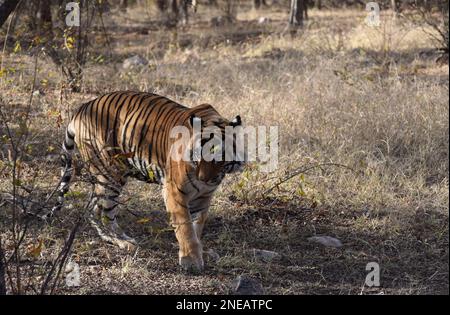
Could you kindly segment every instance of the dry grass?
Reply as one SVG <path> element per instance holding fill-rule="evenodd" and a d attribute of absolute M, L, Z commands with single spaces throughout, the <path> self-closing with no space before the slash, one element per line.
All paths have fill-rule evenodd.
<path fill-rule="evenodd" d="M 168 227 L 159 188 L 133 181 L 127 186 L 121 220 L 124 227 L 143 244 L 135 254 L 126 254 L 100 241 L 86 224 L 77 239 L 72 257 L 81 267 L 82 287 L 74 289 L 60 287 L 58 294 L 107 293 L 188 293 L 229 293 L 231 281 L 239 274 L 249 274 L 260 279 L 267 293 L 282 294 L 355 294 L 362 293 L 411 294 L 448 294 L 448 259 L 449 67 L 436 64 L 431 42 L 422 31 L 402 21 L 392 22 L 386 13 L 381 29 L 364 27 L 364 12 L 354 11 L 312 12 L 308 28 L 298 39 L 283 35 L 285 12 L 263 11 L 263 15 L 272 19 L 271 25 L 258 25 L 255 11 L 241 12 L 235 25 L 216 30 L 208 26 L 208 18 L 219 13 L 201 9 L 190 27 L 176 34 L 148 24 L 147 15 L 141 16 L 133 8 L 127 16 L 121 14 L 107 19 L 113 45 L 112 60 L 103 64 L 88 62 L 83 94 L 61 94 L 61 76 L 46 57 L 39 58 L 38 89 L 45 94 L 35 98 L 31 123 L 30 151 L 23 163 L 23 176 L 45 191 L 57 183 L 59 174 L 56 152 L 69 113 L 81 103 L 107 91 L 131 89 L 158 92 L 190 106 L 209 102 L 228 118 L 240 113 L 247 125 L 275 125 L 280 127 L 280 165 L 276 172 L 266 175 L 256 169 L 227 179 L 215 199 L 205 234 L 205 247 L 214 249 L 221 257 L 217 262 L 209 262 L 205 273 L 199 276 L 181 274 L 176 266 L 176 239 Z M 24 54 L 7 53 L 4 57 L 7 68 L 15 68 L 1 82 L 0 90 L 13 126 L 28 99 L 34 59 Z M 45 250 L 36 261 L 48 260 L 83 201 L 87 187 L 79 182 L 71 189 L 81 196 L 71 196 L 72 207 L 61 212 L 51 224 L 35 222 L 31 234 L 44 240 Z M 328 167 L 318 168 L 285 182 L 269 194 L 263 193 L 292 171 L 306 165 L 327 162 L 344 164 L 354 170 Z M 136 53 L 150 59 L 150 66 L 139 71 L 123 72 L 118 62 Z M 380 288 L 364 288 L 366 263 L 379 262 L 382 271 Z M 308 242 L 307 238 L 316 235 L 331 235 L 345 243 L 342 249 L 323 248 Z M 276 250 L 282 257 L 270 263 L 259 262 L 249 253 L 252 248 Z M 0 212 L 2 238 L 8 237 L 7 208 Z M 6 167 L 0 179 L 0 191 L 9 189 L 9 175 Z M 99 43 L 90 59 L 107 54 L 107 49 Z M 58 112 L 65 122 L 58 127 Z M 7 145 L 3 145 L 2 152 L 7 153 Z"/>

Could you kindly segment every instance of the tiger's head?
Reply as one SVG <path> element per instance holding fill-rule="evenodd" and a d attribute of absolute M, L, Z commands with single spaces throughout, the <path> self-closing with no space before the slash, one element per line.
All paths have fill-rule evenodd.
<path fill-rule="evenodd" d="M 191 172 L 195 173 L 196 179 L 208 185 L 216 185 L 220 184 L 226 174 L 241 172 L 245 165 L 245 154 L 242 142 L 239 146 L 238 138 L 242 132 L 242 121 L 240 116 L 236 116 L 232 121 L 228 120 L 219 115 L 210 105 L 206 105 L 209 111 L 196 111 L 190 116 L 189 123 L 192 132 L 189 167 Z"/>

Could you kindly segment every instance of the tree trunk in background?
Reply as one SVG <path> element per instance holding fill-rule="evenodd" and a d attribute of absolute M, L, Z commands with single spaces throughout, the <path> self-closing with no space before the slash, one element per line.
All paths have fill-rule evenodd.
<path fill-rule="evenodd" d="M 156 3 L 159 10 L 159 11 L 164 12 L 167 10 L 168 4 L 167 6 L 167 1 L 165 0 L 157 0 Z"/>
<path fill-rule="evenodd" d="M 267 4 L 266 0 L 253 0 L 253 5 L 255 9 L 259 9 L 262 6 L 267 6 Z"/>
<path fill-rule="evenodd" d="M 176 19 L 178 20 L 178 5 L 177 0 L 170 0 L 171 3 L 170 4 L 171 10 Z"/>
<path fill-rule="evenodd" d="M 0 0 L 0 28 L 5 23 L 11 13 L 14 11 L 17 6 L 19 2 L 19 0 L 6 0 L 2 1 Z"/>
<path fill-rule="evenodd" d="M 189 16 L 188 9 L 190 5 L 188 0 L 182 0 L 182 3 L 180 5 L 181 8 L 182 22 L 184 25 L 188 24 Z"/>
<path fill-rule="evenodd" d="M 395 15 L 398 13 L 398 9 L 397 2 L 396 0 L 391 0 L 391 8 Z"/>
<path fill-rule="evenodd" d="M 156 0 L 156 4 L 158 8 L 162 13 L 170 9 L 169 13 L 166 16 L 166 25 L 169 27 L 176 27 L 181 17 L 183 24 L 187 24 L 189 17 L 189 8 L 192 7 L 195 13 L 197 6 L 197 0 Z"/>
<path fill-rule="evenodd" d="M 128 0 L 120 0 L 120 5 L 121 9 L 127 9 L 128 5 Z"/>
<path fill-rule="evenodd" d="M 39 23 L 38 21 L 39 33 L 42 35 L 51 35 L 53 26 L 52 20 L 51 7 L 51 0 L 40 0 L 39 15 Z"/>
<path fill-rule="evenodd" d="M 430 3 L 426 0 L 415 0 L 415 6 L 418 7 L 422 7 L 426 9 L 429 7 L 428 3 Z"/>
<path fill-rule="evenodd" d="M 303 14 L 305 10 L 305 0 L 291 0 L 291 4 L 289 18 L 289 25 L 294 28 L 301 27 L 303 26 L 304 16 Z"/>
<path fill-rule="evenodd" d="M 303 9 L 304 15 L 304 19 L 309 19 L 308 14 L 308 6 L 310 3 L 308 2 L 312 1 L 313 6 L 314 4 L 312 0 L 304 0 Z"/>

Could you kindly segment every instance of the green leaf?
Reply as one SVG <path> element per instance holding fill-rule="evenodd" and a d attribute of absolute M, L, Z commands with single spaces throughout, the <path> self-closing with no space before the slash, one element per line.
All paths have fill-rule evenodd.
<path fill-rule="evenodd" d="M 13 50 L 13 53 L 16 54 L 20 52 L 22 48 L 21 49 L 21 45 L 20 42 L 17 41 Z"/>
<path fill-rule="evenodd" d="M 148 175 L 148 176 L 151 181 L 155 181 L 156 179 L 156 177 L 154 171 L 150 168 L 149 167 L 147 171 Z"/>

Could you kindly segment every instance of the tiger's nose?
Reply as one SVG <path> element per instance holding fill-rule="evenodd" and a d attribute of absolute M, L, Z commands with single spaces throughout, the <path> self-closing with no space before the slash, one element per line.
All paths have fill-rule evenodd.
<path fill-rule="evenodd" d="M 209 181 L 211 178 L 212 177 L 208 175 L 207 172 L 200 170 L 199 170 L 197 174 L 198 181 L 199 180 L 205 182 Z"/>

